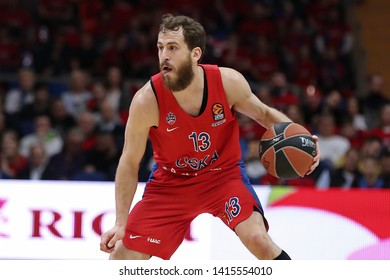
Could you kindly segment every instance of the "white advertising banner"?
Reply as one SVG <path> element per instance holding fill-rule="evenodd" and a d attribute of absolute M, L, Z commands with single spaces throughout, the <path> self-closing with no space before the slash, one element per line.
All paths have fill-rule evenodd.
<path fill-rule="evenodd" d="M 113 226 L 115 218 L 114 183 L 98 182 L 36 181 L 0 180 L 0 259 L 91 259 L 107 259 L 108 255 L 99 250 L 100 235 Z M 277 244 L 287 251 L 293 259 L 311 260 L 376 259 L 390 259 L 390 191 L 319 191 L 312 189 L 274 188 L 263 186 L 255 188 L 263 206 L 270 225 L 270 234 Z M 253 260 L 254 258 L 241 243 L 235 234 L 231 231 L 219 220 L 206 213 L 195 218 L 183 243 L 171 260 L 222 260 L 226 259 L 239 260 Z M 142 196 L 144 184 L 140 182 L 134 202 L 138 201 Z"/>

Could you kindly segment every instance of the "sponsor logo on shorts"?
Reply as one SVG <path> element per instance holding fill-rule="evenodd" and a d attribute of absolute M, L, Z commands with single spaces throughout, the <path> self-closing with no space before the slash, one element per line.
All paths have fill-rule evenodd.
<path fill-rule="evenodd" d="M 132 239 L 136 239 L 142 237 L 141 235 L 130 235 L 129 238 Z"/>
<path fill-rule="evenodd" d="M 147 239 L 148 242 L 153 243 L 159 245 L 161 244 L 161 240 L 155 238 L 149 237 Z"/>

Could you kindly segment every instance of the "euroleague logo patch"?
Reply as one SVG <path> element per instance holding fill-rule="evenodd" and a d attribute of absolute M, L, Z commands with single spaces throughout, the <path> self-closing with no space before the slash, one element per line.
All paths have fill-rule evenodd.
<path fill-rule="evenodd" d="M 222 124 L 226 121 L 224 112 L 224 108 L 222 104 L 220 103 L 215 103 L 212 107 L 213 120 L 217 123 L 213 123 L 212 126 L 214 127 Z"/>
<path fill-rule="evenodd" d="M 223 105 L 219 103 L 215 103 L 212 107 L 212 110 L 214 121 L 218 121 L 225 118 L 224 114 L 224 110 Z"/>

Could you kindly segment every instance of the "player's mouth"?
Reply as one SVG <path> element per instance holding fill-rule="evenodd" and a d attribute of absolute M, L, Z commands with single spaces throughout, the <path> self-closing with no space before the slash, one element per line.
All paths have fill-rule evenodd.
<path fill-rule="evenodd" d="M 174 69 L 168 66 L 164 65 L 163 67 L 162 65 L 161 71 L 163 75 L 165 75 L 173 70 Z"/>

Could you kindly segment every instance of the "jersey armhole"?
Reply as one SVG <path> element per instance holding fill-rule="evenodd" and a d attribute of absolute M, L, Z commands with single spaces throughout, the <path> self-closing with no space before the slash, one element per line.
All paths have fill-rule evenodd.
<path fill-rule="evenodd" d="M 150 79 L 150 82 L 152 90 L 156 98 L 157 103 L 159 106 L 159 100 L 155 89 L 154 84 L 152 79 Z M 152 126 L 153 129 L 157 129 L 159 127 L 157 126 Z"/>

